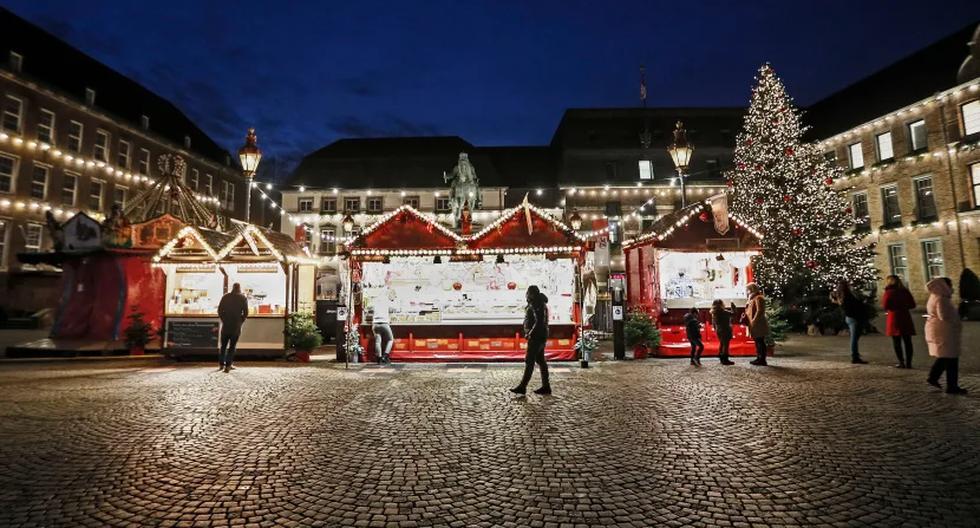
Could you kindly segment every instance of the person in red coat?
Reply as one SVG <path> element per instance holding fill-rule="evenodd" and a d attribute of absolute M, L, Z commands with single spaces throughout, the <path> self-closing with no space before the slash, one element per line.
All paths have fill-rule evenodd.
<path fill-rule="evenodd" d="M 886 279 L 886 285 L 882 299 L 882 307 L 887 311 L 886 328 L 886 335 L 891 336 L 895 353 L 898 360 L 897 368 L 911 368 L 913 351 L 912 342 L 912 336 L 916 334 L 910 311 L 916 307 L 915 300 L 909 291 L 902 283 L 900 278 L 895 275 L 889 275 Z M 902 349 L 904 343 L 904 358 Z"/>

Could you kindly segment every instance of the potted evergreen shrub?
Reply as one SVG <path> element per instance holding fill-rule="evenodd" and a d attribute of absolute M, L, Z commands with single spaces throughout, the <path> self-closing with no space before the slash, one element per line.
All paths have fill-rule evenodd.
<path fill-rule="evenodd" d="M 135 311 L 129 315 L 129 325 L 124 332 L 126 346 L 128 347 L 130 355 L 143 355 L 145 352 L 145 346 L 151 341 L 153 334 L 153 329 L 151 325 L 144 320 L 144 313 Z"/>
<path fill-rule="evenodd" d="M 308 362 L 313 349 L 322 344 L 322 337 L 316 324 L 313 313 L 309 311 L 301 311 L 290 314 L 287 321 L 287 348 L 295 351 L 296 358 L 303 362 Z"/>
<path fill-rule="evenodd" d="M 579 352 L 581 368 L 589 368 L 589 362 L 591 358 L 591 354 L 599 347 L 597 332 L 593 330 L 583 330 L 580 335 L 578 340 L 575 345 L 575 349 Z"/>
<path fill-rule="evenodd" d="M 628 316 L 624 326 L 625 342 L 626 345 L 633 348 L 635 359 L 644 359 L 652 352 L 656 352 L 659 348 L 661 341 L 661 336 L 659 330 L 654 323 L 651 317 L 646 313 L 642 311 L 631 311 Z"/>

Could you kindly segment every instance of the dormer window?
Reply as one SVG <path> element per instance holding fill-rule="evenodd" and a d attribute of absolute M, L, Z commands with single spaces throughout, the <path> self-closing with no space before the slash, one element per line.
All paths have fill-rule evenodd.
<path fill-rule="evenodd" d="M 94 106 L 96 97 L 96 91 L 90 88 L 85 88 L 85 102 L 87 106 Z"/>
<path fill-rule="evenodd" d="M 143 130 L 149 130 L 150 124 L 150 120 L 149 116 L 145 115 L 141 115 L 140 118 L 140 125 Z"/>
<path fill-rule="evenodd" d="M 9 66 L 12 71 L 18 73 L 22 72 L 23 56 L 13 51 L 9 51 Z"/>
<path fill-rule="evenodd" d="M 191 147 L 191 140 L 190 136 L 186 135 L 184 137 L 184 148 L 186 149 L 190 149 Z"/>

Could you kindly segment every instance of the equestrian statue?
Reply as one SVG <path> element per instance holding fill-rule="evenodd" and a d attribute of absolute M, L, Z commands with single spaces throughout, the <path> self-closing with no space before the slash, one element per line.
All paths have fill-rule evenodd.
<path fill-rule="evenodd" d="M 468 153 L 459 153 L 459 159 L 451 174 L 443 174 L 445 182 L 450 184 L 450 205 L 454 223 L 454 227 L 459 227 L 463 211 L 468 208 L 471 212 L 481 207 L 481 199 L 479 185 L 479 181 L 474 168 L 468 158 Z"/>

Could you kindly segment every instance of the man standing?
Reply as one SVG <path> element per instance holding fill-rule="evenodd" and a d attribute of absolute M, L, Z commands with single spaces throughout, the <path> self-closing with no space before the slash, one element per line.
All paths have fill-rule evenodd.
<path fill-rule="evenodd" d="M 526 388 L 532 376 L 535 362 L 539 367 L 543 386 L 533 392 L 542 395 L 550 395 L 552 392 L 550 387 L 548 369 L 545 356 L 545 347 L 549 332 L 548 327 L 548 320 L 547 297 L 539 291 L 538 286 L 532 285 L 527 288 L 526 296 L 527 304 L 523 326 L 527 343 L 524 374 L 520 384 L 514 388 L 510 389 L 513 393 L 522 395 L 526 393 Z"/>
<path fill-rule="evenodd" d="M 219 370 L 230 372 L 238 340 L 240 336 L 242 326 L 248 315 L 248 307 L 247 298 L 242 294 L 240 283 L 234 283 L 231 291 L 223 296 L 218 307 L 218 315 L 221 322 L 219 359 Z"/>

